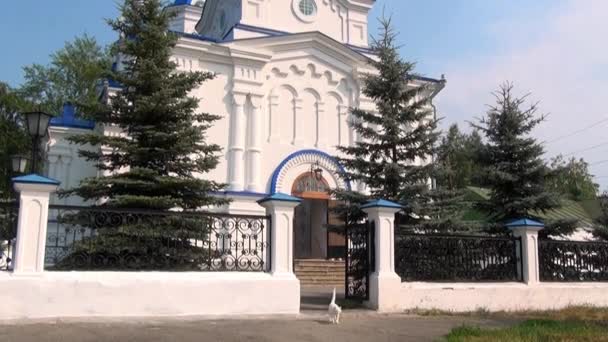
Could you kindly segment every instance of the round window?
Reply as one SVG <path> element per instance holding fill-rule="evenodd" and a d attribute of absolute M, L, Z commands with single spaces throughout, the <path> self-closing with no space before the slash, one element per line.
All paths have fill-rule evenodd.
<path fill-rule="evenodd" d="M 315 0 L 292 0 L 292 7 L 295 15 L 302 21 L 309 23 L 313 22 L 316 18 L 318 9 Z"/>
<path fill-rule="evenodd" d="M 315 14 L 317 9 L 316 5 L 314 1 L 315 0 L 300 0 L 299 4 L 299 8 L 300 12 L 306 16 L 311 16 Z"/>

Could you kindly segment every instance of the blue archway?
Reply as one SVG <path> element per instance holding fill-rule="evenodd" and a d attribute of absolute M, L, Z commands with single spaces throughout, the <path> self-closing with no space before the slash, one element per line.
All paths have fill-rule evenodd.
<path fill-rule="evenodd" d="M 295 152 L 291 154 L 282 161 L 273 172 L 271 181 L 270 190 L 271 195 L 277 193 L 277 182 L 279 181 L 279 177 L 281 173 L 289 162 L 295 159 L 304 155 L 309 155 L 318 157 L 323 158 L 330 161 L 335 167 L 337 172 L 342 176 L 345 174 L 345 168 L 340 164 L 336 158 L 330 155 L 325 152 L 313 149 L 306 149 Z M 351 184 L 342 177 L 343 182 L 346 189 L 351 190 Z"/>

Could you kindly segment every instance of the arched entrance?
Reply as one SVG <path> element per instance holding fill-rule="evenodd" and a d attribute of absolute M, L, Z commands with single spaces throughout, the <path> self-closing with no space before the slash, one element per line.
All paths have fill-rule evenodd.
<path fill-rule="evenodd" d="M 321 173 L 317 173 L 312 169 L 297 177 L 292 186 L 291 192 L 293 196 L 301 198 L 303 202 L 295 209 L 294 224 L 294 259 L 315 259 L 342 258 L 344 251 L 345 243 L 344 236 L 336 232 L 332 232 L 328 228 L 332 225 L 338 224 L 335 215 L 332 215 L 330 208 L 335 203 L 331 199 L 329 194 L 330 186 Z"/>

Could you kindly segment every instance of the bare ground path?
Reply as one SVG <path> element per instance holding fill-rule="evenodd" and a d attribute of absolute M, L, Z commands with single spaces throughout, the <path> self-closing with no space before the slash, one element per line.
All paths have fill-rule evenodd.
<path fill-rule="evenodd" d="M 324 314 L 304 314 L 297 317 L 271 317 L 252 319 L 222 319 L 206 320 L 184 319 L 138 319 L 122 320 L 116 319 L 93 322 L 68 320 L 0 325 L 0 341 L 47 342 L 83 342 L 130 341 L 134 342 L 195 341 L 225 341 L 229 342 L 254 341 L 284 342 L 289 341 L 330 342 L 347 341 L 351 342 L 366 341 L 380 342 L 387 341 L 435 341 L 445 335 L 453 328 L 464 324 L 488 327 L 498 327 L 512 324 L 508 321 L 485 320 L 463 317 L 420 317 L 405 315 L 381 315 L 363 311 L 349 311 L 344 315 L 342 325 L 327 325 Z"/>

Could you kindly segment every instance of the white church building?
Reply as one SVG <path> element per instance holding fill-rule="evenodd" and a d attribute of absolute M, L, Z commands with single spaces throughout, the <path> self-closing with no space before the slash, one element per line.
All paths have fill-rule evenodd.
<path fill-rule="evenodd" d="M 333 204 L 327 190 L 331 188 L 362 188 L 359 184 L 347 184 L 339 177 L 343 169 L 335 160 L 336 146 L 354 144 L 359 138 L 349 126 L 349 108 L 356 107 L 373 111 L 376 105 L 361 94 L 361 75 L 374 72 L 368 62 L 375 57 L 368 44 L 368 16 L 375 0 L 178 0 L 167 8 L 177 14 L 170 27 L 181 36 L 172 56 L 182 71 L 211 71 L 217 74 L 216 78 L 204 84 L 192 94 L 200 99 L 201 110 L 222 116 L 208 132 L 209 141 L 224 147 L 219 166 L 205 177 L 228 184 L 226 192 L 215 195 L 232 198 L 232 203 L 218 210 L 236 214 L 263 214 L 264 210 L 255 201 L 272 194 L 283 193 L 301 198 L 304 202 L 296 208 L 294 258 L 299 259 L 324 259 L 343 256 L 344 240 L 339 234 L 328 233 L 327 226 L 333 220 L 328 209 Z M 54 118 L 51 125 L 48 155 L 48 177 L 60 180 L 63 188 L 75 187 L 83 177 L 98 176 L 98 170 L 77 156 L 80 146 L 68 144 L 67 136 L 92 130 L 105 135 L 122 134 L 116 129 L 77 119 L 69 108 L 61 116 Z M 430 85 L 428 97 L 433 97 L 443 89 L 446 81 L 421 77 L 410 86 Z M 82 204 L 73 199 L 55 199 L 56 204 Z M 112 91 L 121 91 L 115 84 L 109 84 Z"/>

